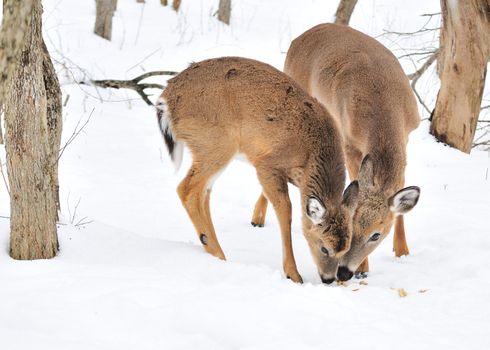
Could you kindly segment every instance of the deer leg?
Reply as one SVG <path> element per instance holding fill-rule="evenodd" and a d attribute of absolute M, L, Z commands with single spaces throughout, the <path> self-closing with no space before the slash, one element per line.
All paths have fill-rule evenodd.
<path fill-rule="evenodd" d="M 395 225 L 393 243 L 393 249 L 395 252 L 396 257 L 400 257 L 404 255 L 409 255 L 409 251 L 406 240 L 404 226 L 404 220 L 403 215 L 400 215 L 395 218 Z"/>
<path fill-rule="evenodd" d="M 366 257 L 362 262 L 357 269 L 355 273 L 356 278 L 366 278 L 369 271 L 369 266 L 368 257 Z"/>
<path fill-rule="evenodd" d="M 293 252 L 291 234 L 291 216 L 292 210 L 288 192 L 287 178 L 279 172 L 265 168 L 263 169 L 257 169 L 257 174 L 260 182 L 263 188 L 264 193 L 273 206 L 279 222 L 281 233 L 283 252 L 283 268 L 287 277 L 297 283 L 302 283 L 302 279 L 297 270 L 296 264 Z"/>
<path fill-rule="evenodd" d="M 194 162 L 185 178 L 179 185 L 177 191 L 184 207 L 186 210 L 197 232 L 198 236 L 206 251 L 216 257 L 225 260 L 224 254 L 219 244 L 214 228 L 209 211 L 209 203 L 210 189 L 207 188 L 210 178 L 226 165 L 227 162 L 212 164 L 207 163 L 205 168 L 198 162 Z"/>
<path fill-rule="evenodd" d="M 264 194 L 262 192 L 261 194 L 257 201 L 255 206 L 251 223 L 253 227 L 263 227 L 265 223 L 265 218 L 267 209 L 268 201 Z"/>

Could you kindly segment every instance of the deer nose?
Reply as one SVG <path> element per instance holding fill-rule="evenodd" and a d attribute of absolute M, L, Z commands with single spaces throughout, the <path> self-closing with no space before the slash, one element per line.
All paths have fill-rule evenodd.
<path fill-rule="evenodd" d="M 321 279 L 324 284 L 332 284 L 330 283 L 334 282 L 335 278 L 325 278 L 322 276 L 321 275 Z"/>
<path fill-rule="evenodd" d="M 338 269 L 337 275 L 337 279 L 341 281 L 346 281 L 350 280 L 353 276 L 353 272 L 349 270 L 346 266 L 340 266 Z"/>

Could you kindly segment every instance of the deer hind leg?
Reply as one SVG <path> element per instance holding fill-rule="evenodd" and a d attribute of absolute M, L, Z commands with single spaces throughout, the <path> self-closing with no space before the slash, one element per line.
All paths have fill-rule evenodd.
<path fill-rule="evenodd" d="M 265 218 L 267 210 L 268 203 L 267 199 L 263 193 L 261 193 L 261 194 L 257 201 L 254 209 L 253 216 L 251 222 L 252 226 L 257 227 L 263 227 L 265 223 Z"/>
<path fill-rule="evenodd" d="M 203 162 L 195 159 L 185 178 L 179 185 L 177 191 L 184 207 L 186 210 L 197 232 L 198 236 L 206 251 L 216 257 L 225 260 L 225 256 L 218 242 L 212 221 L 209 208 L 209 202 L 211 189 L 209 187 L 211 178 L 217 174 L 224 168 L 231 158 L 231 156 L 212 162 Z"/>
<path fill-rule="evenodd" d="M 395 218 L 395 225 L 393 243 L 393 248 L 396 257 L 400 257 L 404 255 L 409 255 L 409 251 L 408 246 L 406 240 L 404 225 L 404 220 L 403 215 L 400 215 Z"/>
<path fill-rule="evenodd" d="M 297 270 L 296 264 L 293 252 L 291 234 L 291 219 L 292 209 L 288 193 L 287 177 L 282 173 L 266 167 L 263 168 L 257 168 L 257 174 L 265 195 L 273 206 L 279 222 L 281 233 L 283 252 L 283 268 L 287 277 L 297 283 L 301 283 L 303 282 L 301 277 Z"/>

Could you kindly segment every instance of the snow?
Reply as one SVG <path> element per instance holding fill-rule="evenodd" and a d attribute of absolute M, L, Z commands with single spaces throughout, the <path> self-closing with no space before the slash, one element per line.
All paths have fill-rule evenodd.
<path fill-rule="evenodd" d="M 59 228 L 60 254 L 50 261 L 14 261 L 8 257 L 8 196 L 4 186 L 0 186 L 0 349 L 225 349 L 440 349 L 489 349 L 490 289 L 487 268 L 490 264 L 490 173 L 490 152 L 475 151 L 469 156 L 436 142 L 428 133 L 427 120 L 411 135 L 408 151 L 407 184 L 422 187 L 419 205 L 405 217 L 410 256 L 395 259 L 389 236 L 370 257 L 370 273 L 365 283 L 353 279 L 345 286 L 328 286 L 321 284 L 301 230 L 298 190 L 291 186 L 293 209 L 293 239 L 296 261 L 305 283 L 299 286 L 283 277 L 279 228 L 271 207 L 264 228 L 253 228 L 250 223 L 253 208 L 260 191 L 253 168 L 244 162 L 232 162 L 212 187 L 211 207 L 218 237 L 228 260 L 219 261 L 204 252 L 175 191 L 191 160 L 186 152 L 181 169 L 176 175 L 157 126 L 154 109 L 145 105 L 134 92 L 96 89 L 72 82 L 84 77 L 83 69 L 91 78 L 132 78 L 148 70 L 182 70 L 192 61 L 223 55 L 239 55 L 259 59 L 281 68 L 290 40 L 317 23 L 332 19 L 337 1 L 234 0 L 231 28 L 224 26 L 212 16 L 218 1 L 204 0 L 183 1 L 179 15 L 153 0 L 141 5 L 132 0 L 119 0 L 111 43 L 92 35 L 94 1 L 51 0 L 45 2 L 45 37 L 57 65 L 65 99 L 63 145 L 86 120 L 88 124 L 66 148 L 60 162 L 62 220 Z M 438 1 L 360 1 L 352 19 L 352 26 L 377 37 L 385 27 L 400 31 L 415 30 L 426 21 L 418 15 L 438 11 Z M 399 45 L 384 35 L 380 39 L 394 51 Z M 401 299 L 397 289 L 402 288 L 409 294 Z M 407 72 L 412 72 L 412 64 L 404 62 Z"/>

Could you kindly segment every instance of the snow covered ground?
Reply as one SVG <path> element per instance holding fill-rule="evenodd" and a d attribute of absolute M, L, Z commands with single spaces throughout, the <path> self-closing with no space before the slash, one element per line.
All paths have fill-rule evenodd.
<path fill-rule="evenodd" d="M 191 162 L 187 154 L 182 169 L 176 175 L 157 129 L 154 110 L 141 102 L 133 92 L 100 90 L 72 83 L 86 74 L 92 78 L 131 78 L 150 70 L 183 70 L 189 62 L 224 55 L 239 55 L 259 59 L 281 68 L 290 40 L 317 23 L 331 20 L 338 1 L 308 0 L 234 0 L 231 28 L 223 25 L 211 16 L 219 1 L 203 0 L 184 0 L 179 14 L 160 6 L 158 0 L 148 0 L 145 6 L 130 0 L 119 0 L 111 43 L 92 35 L 94 1 L 45 0 L 45 36 L 58 68 L 65 100 L 63 144 L 70 138 L 77 125 L 88 124 L 63 153 L 60 164 L 62 216 L 59 232 L 61 249 L 58 257 L 48 261 L 14 261 L 8 257 L 8 195 L 3 185 L 0 192 L 0 349 L 298 349 L 490 349 L 490 281 L 487 276 L 490 263 L 490 152 L 474 151 L 470 156 L 436 143 L 429 134 L 426 120 L 411 136 L 406 185 L 418 185 L 423 189 L 419 204 L 405 219 L 411 256 L 394 258 L 389 237 L 370 257 L 371 272 L 364 285 L 353 279 L 347 286 L 322 286 L 301 231 L 298 191 L 291 187 L 293 206 L 293 239 L 298 268 L 306 283 L 299 286 L 283 278 L 278 224 L 270 208 L 265 228 L 254 228 L 248 223 L 260 189 L 252 167 L 242 162 L 232 163 L 214 186 L 211 206 L 217 234 L 228 261 L 222 262 L 204 253 L 174 190 Z M 384 28 L 401 31 L 415 30 L 426 20 L 418 15 L 438 11 L 438 1 L 360 0 L 351 25 L 374 36 L 381 34 Z M 379 39 L 395 51 L 401 44 L 385 36 Z M 398 288 L 406 289 L 407 297 L 399 297 Z M 437 94 L 437 86 L 427 93 Z M 407 73 L 414 68 L 406 63 Z"/>

